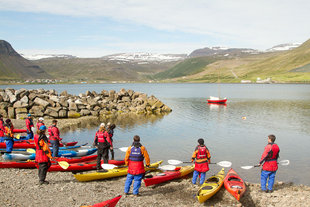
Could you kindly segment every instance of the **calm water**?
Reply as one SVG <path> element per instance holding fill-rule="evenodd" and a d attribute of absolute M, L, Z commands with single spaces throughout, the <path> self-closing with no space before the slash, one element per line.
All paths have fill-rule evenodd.
<path fill-rule="evenodd" d="M 147 121 L 123 120 L 117 124 L 114 140 L 114 145 L 120 147 L 129 146 L 134 135 L 139 134 L 143 144 L 147 147 L 152 161 L 174 159 L 189 161 L 199 138 L 203 138 L 211 153 L 213 162 L 227 160 L 233 162 L 233 168 L 247 181 L 259 183 L 260 179 L 260 169 L 243 170 L 239 166 L 257 164 L 267 142 L 267 136 L 274 133 L 277 138 L 276 142 L 281 148 L 280 159 L 289 159 L 291 162 L 289 166 L 280 166 L 276 176 L 277 180 L 290 181 L 300 184 L 310 185 L 310 155 L 309 151 L 310 143 L 310 85 L 281 84 L 277 85 L 235 84 L 224 84 L 220 86 L 221 95 L 228 98 L 227 106 L 207 105 L 206 100 L 207 96 L 218 96 L 218 84 L 212 84 L 93 84 L 89 85 L 81 84 L 78 85 L 44 85 L 0 86 L 0 88 L 17 88 L 35 89 L 39 88 L 54 89 L 59 93 L 64 90 L 77 95 L 86 91 L 114 90 L 118 91 L 123 88 L 146 93 L 150 95 L 154 95 L 172 108 L 173 112 L 166 116 Z M 66 140 L 77 140 L 83 143 L 92 143 L 97 126 L 91 129 L 81 129 L 62 134 Z M 221 167 L 212 165 L 208 175 L 216 173 Z M 117 151 L 117 158 L 121 158 L 125 155 Z M 246 120 L 241 119 L 246 116 Z"/>

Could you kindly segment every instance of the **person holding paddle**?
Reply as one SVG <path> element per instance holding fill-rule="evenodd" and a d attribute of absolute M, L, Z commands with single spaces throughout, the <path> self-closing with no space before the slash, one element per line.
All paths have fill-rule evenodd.
<path fill-rule="evenodd" d="M 125 184 L 125 188 L 124 189 L 125 195 L 128 195 L 132 182 L 134 179 L 133 190 L 133 195 L 135 196 L 139 196 L 139 189 L 141 186 L 141 182 L 143 177 L 145 173 L 144 164 L 143 160 L 145 159 L 146 164 L 147 168 L 150 164 L 150 159 L 147 151 L 145 147 L 141 145 L 140 141 L 140 137 L 136 134 L 133 138 L 133 142 L 132 146 L 128 147 L 125 158 L 125 163 L 128 167 L 128 172 Z"/>
<path fill-rule="evenodd" d="M 269 193 L 273 192 L 273 186 L 277 169 L 278 169 L 278 164 L 277 162 L 279 155 L 280 150 L 278 145 L 274 143 L 276 139 L 275 135 L 269 135 L 268 138 L 268 143 L 263 152 L 261 159 L 258 166 L 262 166 L 261 177 L 261 190 L 264 192 Z M 266 187 L 267 179 L 269 179 L 268 182 L 268 190 Z"/>
<path fill-rule="evenodd" d="M 59 130 L 57 126 L 57 120 L 53 120 L 52 123 L 52 125 L 48 128 L 49 140 L 52 145 L 53 149 L 53 153 L 52 156 L 55 157 L 59 157 L 59 154 L 58 156 L 60 142 L 62 142 L 62 138 L 60 138 L 60 134 Z"/>
<path fill-rule="evenodd" d="M 39 183 L 40 185 L 45 184 L 49 184 L 49 182 L 47 181 L 45 181 L 47 173 L 48 170 L 51 165 L 52 154 L 50 149 L 49 148 L 48 143 L 48 139 L 45 134 L 47 129 L 45 125 L 42 125 L 37 132 L 34 137 L 34 140 L 36 149 L 36 153 L 35 160 L 38 164 L 38 169 Z"/>
<path fill-rule="evenodd" d="M 210 153 L 208 149 L 204 144 L 204 139 L 200 138 L 198 141 L 199 145 L 196 147 L 194 152 L 192 156 L 192 163 L 196 158 L 195 165 L 195 169 L 193 174 L 192 183 L 195 184 L 196 184 L 197 179 L 199 174 L 200 174 L 200 184 L 201 186 L 204 182 L 207 170 L 208 172 L 209 170 L 209 165 L 211 157 Z"/>

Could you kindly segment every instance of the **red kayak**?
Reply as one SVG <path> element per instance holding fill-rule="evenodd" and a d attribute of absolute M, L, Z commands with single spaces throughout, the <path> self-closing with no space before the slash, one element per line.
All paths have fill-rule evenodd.
<path fill-rule="evenodd" d="M 146 178 L 144 180 L 145 186 L 155 185 L 161 183 L 166 182 L 171 180 L 180 178 L 187 175 L 192 172 L 194 171 L 194 166 L 185 166 L 183 167 L 175 167 L 177 168 L 173 171 L 166 171 L 162 173 L 159 173 L 153 176 L 146 176 Z"/>
<path fill-rule="evenodd" d="M 48 171 L 52 172 L 54 171 L 71 172 L 88 171 L 92 170 L 96 170 L 96 162 L 80 162 L 78 163 L 74 163 L 70 164 L 68 168 L 67 169 L 63 169 L 60 165 L 57 164 L 51 165 Z M 125 164 L 124 160 L 109 160 L 108 163 L 110 164 L 119 165 L 123 165 Z M 103 162 L 104 161 L 100 162 L 103 163 Z"/>
<path fill-rule="evenodd" d="M 28 140 L 26 141 L 15 141 L 13 147 L 14 148 L 35 148 L 35 145 L 33 140 Z M 73 146 L 77 144 L 79 142 L 69 142 L 65 145 L 68 146 Z M 0 148 L 6 148 L 6 146 L 5 142 L 1 142 L 0 144 Z M 60 143 L 60 147 L 64 146 L 62 145 L 64 144 Z"/>
<path fill-rule="evenodd" d="M 245 192 L 246 191 L 246 187 L 244 182 L 238 174 L 231 168 L 228 172 L 225 178 L 224 179 L 224 185 L 227 190 L 239 201 L 242 196 Z"/>
<path fill-rule="evenodd" d="M 25 129 L 13 129 L 13 133 L 25 133 L 28 131 Z"/>
<path fill-rule="evenodd" d="M 122 196 L 120 196 L 122 195 L 118 196 L 112 199 L 99 203 L 89 206 L 81 206 L 84 207 L 115 207 L 118 202 Z"/>
<path fill-rule="evenodd" d="M 13 162 L 0 162 L 0 168 L 36 168 L 35 162 L 33 161 L 20 161 L 16 162 L 17 161 Z M 97 157 L 97 155 L 89 155 L 91 156 L 86 156 L 78 158 L 58 158 L 55 160 L 60 161 L 65 161 L 69 163 L 74 163 L 83 162 L 92 161 L 96 159 Z"/>

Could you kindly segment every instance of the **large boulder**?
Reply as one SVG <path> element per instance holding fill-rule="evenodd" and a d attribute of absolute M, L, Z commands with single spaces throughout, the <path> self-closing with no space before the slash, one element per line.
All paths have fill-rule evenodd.
<path fill-rule="evenodd" d="M 38 105 L 45 107 L 44 108 L 50 105 L 50 103 L 38 97 L 36 99 L 35 97 L 34 103 Z"/>
<path fill-rule="evenodd" d="M 15 108 L 13 107 L 8 107 L 8 118 L 13 119 L 15 118 Z"/>
<path fill-rule="evenodd" d="M 66 118 L 67 116 L 67 110 L 61 109 L 58 113 L 59 118 Z"/>
<path fill-rule="evenodd" d="M 68 118 L 78 118 L 82 115 L 81 114 L 75 111 L 68 111 L 68 115 L 67 113 Z"/>

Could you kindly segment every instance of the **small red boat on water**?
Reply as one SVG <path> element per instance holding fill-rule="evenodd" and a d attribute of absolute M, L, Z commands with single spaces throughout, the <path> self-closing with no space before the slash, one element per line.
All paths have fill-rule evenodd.
<path fill-rule="evenodd" d="M 226 104 L 227 100 L 227 98 L 222 98 L 210 96 L 209 100 L 208 98 L 207 101 L 208 103 L 221 104 Z"/>

